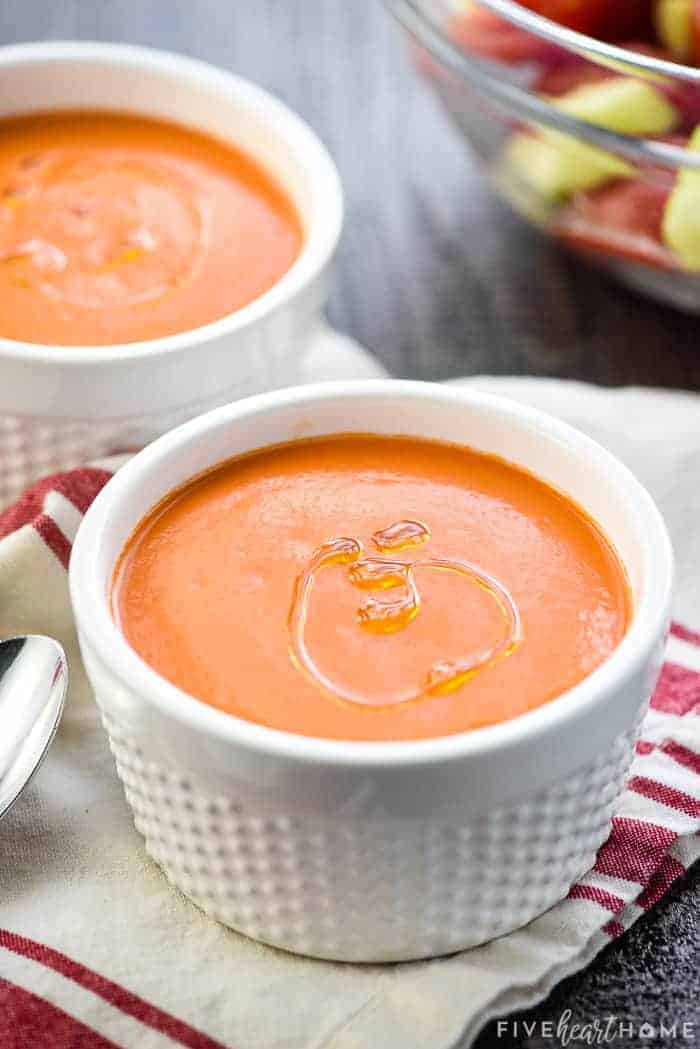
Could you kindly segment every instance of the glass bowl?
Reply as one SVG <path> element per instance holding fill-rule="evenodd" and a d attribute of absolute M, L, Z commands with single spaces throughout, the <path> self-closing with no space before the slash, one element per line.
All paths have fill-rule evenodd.
<path fill-rule="evenodd" d="M 606 269 L 629 286 L 683 310 L 700 313 L 700 69 L 682 63 L 648 39 L 622 46 L 604 42 L 550 21 L 509 0 L 479 0 L 478 5 L 440 0 L 388 0 L 389 6 L 410 37 L 415 63 L 483 164 L 497 190 L 517 212 L 573 252 Z"/>

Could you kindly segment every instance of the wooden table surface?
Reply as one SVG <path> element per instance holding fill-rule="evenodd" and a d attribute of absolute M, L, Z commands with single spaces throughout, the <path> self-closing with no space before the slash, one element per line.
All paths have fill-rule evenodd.
<path fill-rule="evenodd" d="M 573 377 L 606 384 L 635 383 L 700 388 L 700 322 L 644 300 L 566 256 L 515 218 L 489 193 L 466 150 L 408 64 L 398 31 L 378 0 L 59 0 L 4 0 L 0 7 L 0 40 L 4 43 L 34 39 L 69 38 L 116 40 L 159 46 L 195 55 L 254 79 L 296 108 L 320 134 L 337 160 L 347 196 L 347 218 L 329 308 L 331 322 L 369 346 L 396 376 L 438 379 L 478 372 Z M 568 1008 L 579 1022 L 615 1015 L 656 1025 L 694 1019 L 699 1040 L 700 874 L 697 870 L 657 909 L 581 975 L 565 983 L 528 1018 L 555 1018 Z M 524 1032 L 497 1038 L 494 1024 L 479 1037 L 479 1047 L 559 1044 L 529 1040 Z M 679 1044 L 657 1038 L 653 1045 Z"/>

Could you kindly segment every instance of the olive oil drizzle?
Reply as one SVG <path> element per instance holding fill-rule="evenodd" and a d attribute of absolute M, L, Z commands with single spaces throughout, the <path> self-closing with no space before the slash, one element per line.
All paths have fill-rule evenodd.
<path fill-rule="evenodd" d="M 288 619 L 289 652 L 293 665 L 327 696 L 342 703 L 377 710 L 388 709 L 430 696 L 452 693 L 481 671 L 508 657 L 522 641 L 522 625 L 518 608 L 507 588 L 494 577 L 472 562 L 450 558 L 418 558 L 410 561 L 374 556 L 363 557 L 364 545 L 356 538 L 338 537 L 324 543 L 314 551 L 309 563 L 295 583 Z M 360 628 L 371 634 L 395 633 L 406 629 L 420 613 L 421 601 L 416 574 L 425 570 L 453 573 L 482 588 L 496 603 L 502 614 L 504 626 L 503 634 L 491 645 L 468 654 L 457 660 L 437 660 L 427 671 L 423 680 L 414 688 L 387 702 L 380 702 L 346 688 L 331 679 L 317 664 L 310 653 L 306 638 L 309 603 L 317 575 L 330 566 L 347 566 L 348 580 L 360 590 L 371 593 L 359 606 L 356 618 Z M 419 521 L 399 521 L 373 534 L 372 543 L 381 554 L 392 553 L 426 544 L 432 538 L 429 528 Z"/>

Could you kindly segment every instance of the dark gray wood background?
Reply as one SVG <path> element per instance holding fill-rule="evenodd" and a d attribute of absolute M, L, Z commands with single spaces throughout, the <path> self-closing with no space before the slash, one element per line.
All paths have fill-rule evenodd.
<path fill-rule="evenodd" d="M 3 43 L 35 39 L 86 38 L 149 44 L 192 54 L 248 76 L 286 100 L 317 129 L 338 162 L 347 197 L 347 219 L 329 309 L 331 322 L 373 349 L 395 376 L 437 379 L 478 372 L 567 376 L 608 384 L 637 383 L 700 388 L 700 322 L 640 299 L 563 254 L 508 213 L 481 182 L 467 151 L 409 66 L 398 30 L 377 0 L 1 0 L 0 39 Z M 700 871 L 696 871 L 666 901 L 598 959 L 587 972 L 564 983 L 529 1019 L 555 1018 L 570 1008 L 575 1023 L 614 1015 L 655 1025 L 694 1020 L 700 1045 L 700 927 Z M 479 1038 L 479 1047 L 557 1045 L 519 1032 L 498 1038 L 494 1024 Z M 635 1047 L 639 1042 L 621 1039 L 614 1045 Z M 652 1045 L 684 1044 L 656 1038 Z"/>

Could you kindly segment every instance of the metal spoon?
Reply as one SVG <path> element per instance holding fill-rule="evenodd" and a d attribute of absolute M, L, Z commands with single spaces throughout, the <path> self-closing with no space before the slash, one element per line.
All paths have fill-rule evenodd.
<path fill-rule="evenodd" d="M 0 641 L 0 818 L 8 811 L 30 780 L 45 756 L 56 732 L 63 711 L 68 681 L 68 666 L 62 647 L 55 640 L 40 636 L 26 636 Z"/>

